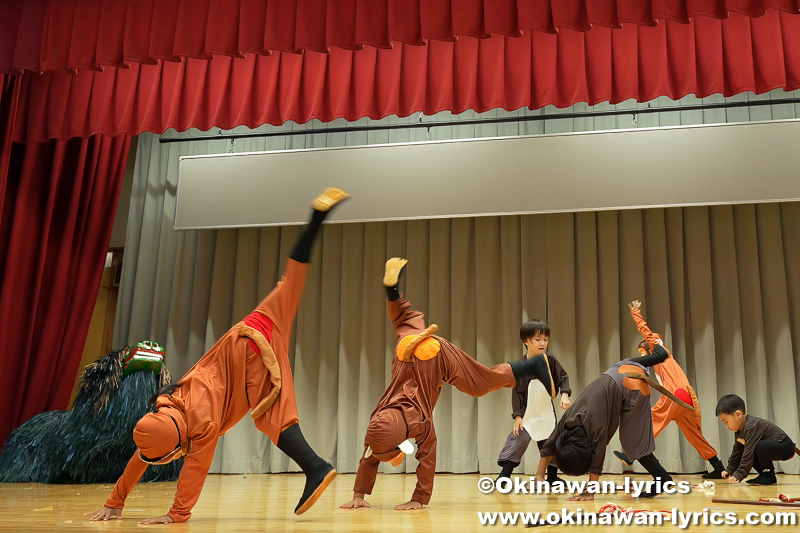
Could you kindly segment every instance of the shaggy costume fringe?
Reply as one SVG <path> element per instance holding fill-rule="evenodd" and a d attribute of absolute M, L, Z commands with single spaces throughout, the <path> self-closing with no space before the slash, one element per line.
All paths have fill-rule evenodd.
<path fill-rule="evenodd" d="M 12 432 L 0 455 L 0 482 L 87 483 L 115 483 L 137 448 L 133 440 L 133 428 L 142 417 L 154 409 L 147 401 L 160 388 L 173 382 L 168 370 L 162 365 L 159 376 L 147 371 L 137 371 L 123 378 L 123 367 L 129 348 L 119 351 L 113 351 L 87 366 L 81 379 L 77 395 L 72 410 L 44 412 L 33 417 Z M 148 467 L 141 481 L 168 481 L 177 479 L 184 461 L 180 460 L 165 465 Z"/>

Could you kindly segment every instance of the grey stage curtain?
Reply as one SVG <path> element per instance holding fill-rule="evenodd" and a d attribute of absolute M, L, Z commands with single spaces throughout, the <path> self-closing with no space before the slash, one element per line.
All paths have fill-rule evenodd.
<path fill-rule="evenodd" d="M 356 471 L 370 414 L 388 382 L 395 337 L 386 315 L 382 277 L 385 258 L 402 255 L 410 260 L 402 287 L 411 303 L 441 327 L 439 332 L 486 366 L 519 358 L 524 350 L 517 337 L 520 324 L 531 317 L 548 320 L 552 330 L 550 348 L 569 373 L 575 395 L 614 362 L 635 355 L 639 338 L 627 307 L 629 300 L 642 299 L 644 315 L 653 330 L 661 333 L 697 391 L 703 410 L 703 433 L 726 462 L 734 437 L 713 417 L 717 398 L 730 392 L 744 396 L 750 413 L 774 421 L 795 439 L 800 439 L 797 408 L 800 347 L 800 203 L 765 204 L 410 221 L 385 223 L 325 224 L 313 253 L 310 272 L 294 331 L 292 359 L 301 426 L 312 446 L 342 472 Z M 156 135 L 142 134 L 139 141 L 114 344 L 116 348 L 148 338 L 167 345 L 167 364 L 175 376 L 183 375 L 226 330 L 252 310 L 277 282 L 300 227 L 179 232 L 172 231 L 178 156 L 221 152 L 229 148 L 221 141 L 160 145 Z M 434 415 L 438 445 L 438 470 L 449 472 L 497 472 L 496 458 L 512 426 L 509 389 L 475 400 L 445 385 Z M 245 419 L 220 441 L 211 472 L 277 472 L 298 469 Z M 673 424 L 657 440 L 657 456 L 670 471 L 697 472 L 707 467 Z M 236 150 L 290 148 L 293 140 L 261 140 L 259 145 L 239 145 Z M 523 465 L 532 474 L 539 456 L 532 445 Z M 608 451 L 606 470 L 620 473 L 621 466 Z M 415 471 L 414 459 L 388 471 Z M 786 470 L 797 474 L 800 462 L 783 463 Z"/>

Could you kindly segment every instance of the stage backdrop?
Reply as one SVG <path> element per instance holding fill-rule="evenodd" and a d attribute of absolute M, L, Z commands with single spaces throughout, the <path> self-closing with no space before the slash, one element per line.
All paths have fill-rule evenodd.
<path fill-rule="evenodd" d="M 639 338 L 626 306 L 631 299 L 644 300 L 644 315 L 685 369 L 703 405 L 703 431 L 725 462 L 733 443 L 732 434 L 712 416 L 717 397 L 735 391 L 746 399 L 750 413 L 775 421 L 794 438 L 800 438 L 797 409 L 800 344 L 800 252 L 795 243 L 800 231 L 800 202 L 762 204 L 325 225 L 314 252 L 309 276 L 295 327 L 291 352 L 301 424 L 312 446 L 342 472 L 356 471 L 369 416 L 389 380 L 394 333 L 386 317 L 382 276 L 385 258 L 400 255 L 410 260 L 402 287 L 410 301 L 440 327 L 440 333 L 486 365 L 519 358 L 523 351 L 517 335 L 520 324 L 530 318 L 544 318 L 552 328 L 550 349 L 569 372 L 575 395 L 616 360 L 634 355 Z M 425 140 L 425 130 L 415 132 L 324 134 L 304 137 L 226 141 L 160 144 L 158 135 L 142 134 L 139 141 L 114 344 L 116 348 L 148 337 L 166 345 L 168 367 L 179 377 L 230 327 L 253 309 L 278 280 L 300 226 L 175 232 L 173 228 L 178 160 L 183 155 L 352 145 Z M 452 472 L 497 472 L 496 458 L 513 423 L 508 389 L 474 400 L 446 384 L 435 412 L 438 470 Z M 220 441 L 212 472 L 277 472 L 296 469 L 246 418 Z M 543 133 L 631 126 L 629 118 L 433 129 L 433 139 Z M 659 458 L 670 471 L 696 472 L 707 467 L 672 424 L 657 440 Z M 771 108 L 729 111 L 728 120 L 795 118 L 795 105 L 776 105 Z M 648 125 L 726 121 L 724 114 L 651 114 Z M 532 474 L 539 456 L 533 446 L 525 458 L 525 470 Z M 619 473 L 621 464 L 608 453 L 605 469 Z M 414 459 L 391 471 L 415 471 Z M 800 461 L 785 464 L 787 471 L 798 473 Z M 534 183 L 520 194 L 537 195 Z M 386 195 L 398 184 L 386 183 Z"/>

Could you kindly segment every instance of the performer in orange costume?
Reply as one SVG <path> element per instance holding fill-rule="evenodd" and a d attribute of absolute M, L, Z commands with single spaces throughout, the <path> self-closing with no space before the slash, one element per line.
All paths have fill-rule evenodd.
<path fill-rule="evenodd" d="M 113 490 L 104 507 L 92 513 L 92 521 L 120 517 L 125 500 L 144 472 L 148 464 L 164 464 L 185 455 L 173 505 L 167 515 L 139 522 L 143 525 L 187 521 L 199 496 L 213 458 L 218 438 L 235 425 L 250 409 L 257 428 L 269 436 L 273 443 L 299 465 L 306 476 L 305 490 L 294 512 L 299 515 L 312 506 L 336 475 L 336 470 L 312 450 L 300 431 L 292 375 L 287 355 L 292 324 L 298 307 L 308 268 L 313 241 L 330 208 L 349 196 L 342 190 L 329 188 L 312 203 L 312 216 L 289 256 L 286 272 L 275 288 L 250 315 L 227 332 L 178 383 L 162 390 L 156 401 L 156 411 L 143 417 L 134 429 L 134 440 L 138 448 Z"/>
<path fill-rule="evenodd" d="M 698 399 L 685 374 L 672 355 L 667 349 L 668 356 L 667 360 L 654 366 L 654 370 L 665 388 L 694 407 L 695 411 L 684 409 L 663 395 L 652 409 L 652 413 L 655 438 L 672 420 L 676 423 L 691 445 L 696 449 L 703 459 L 709 461 L 714 470 L 701 476 L 707 479 L 721 479 L 725 467 L 718 457 L 715 450 L 701 434 L 701 412 Z M 650 330 L 640 312 L 641 302 L 636 300 L 629 304 L 631 315 L 637 326 L 638 330 L 644 339 L 639 346 L 639 350 L 642 355 L 650 354 L 656 344 L 663 346 L 663 338 Z M 626 464 L 631 465 L 623 453 L 615 452 L 616 456 Z"/>
<path fill-rule="evenodd" d="M 393 257 L 387 261 L 383 283 L 386 288 L 389 317 L 397 333 L 396 357 L 392 360 L 392 380 L 373 412 L 366 432 L 363 455 L 356 474 L 353 500 L 339 507 L 347 509 L 370 507 L 364 496 L 372 493 L 380 462 L 390 462 L 398 466 L 405 455 L 400 446 L 405 439 L 414 438 L 417 445 L 417 485 L 410 501 L 396 506 L 394 510 L 417 510 L 428 504 L 431 497 L 435 473 L 437 440 L 433 423 L 433 411 L 445 381 L 470 396 L 479 397 L 500 388 L 515 386 L 518 379 L 528 376 L 552 384 L 553 377 L 543 355 L 488 367 L 482 365 L 444 338 L 429 336 L 438 328 L 434 325 L 425 328 L 424 314 L 413 309 L 398 288 L 399 276 L 408 260 Z"/>

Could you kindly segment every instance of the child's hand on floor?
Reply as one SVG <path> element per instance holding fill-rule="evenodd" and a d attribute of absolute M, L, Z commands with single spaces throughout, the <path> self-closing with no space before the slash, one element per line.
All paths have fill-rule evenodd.
<path fill-rule="evenodd" d="M 91 512 L 85 513 L 84 516 L 92 516 L 89 521 L 105 521 L 111 519 L 122 519 L 122 509 L 112 508 L 105 506 L 101 508 Z"/>
<path fill-rule="evenodd" d="M 175 521 L 168 515 L 161 516 L 145 520 L 138 522 L 138 525 L 168 524 Z"/>

